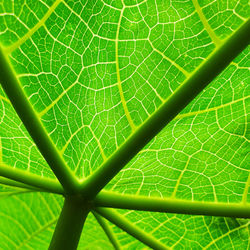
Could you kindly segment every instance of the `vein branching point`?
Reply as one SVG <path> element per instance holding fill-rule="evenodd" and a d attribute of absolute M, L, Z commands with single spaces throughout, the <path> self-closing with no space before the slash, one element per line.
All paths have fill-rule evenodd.
<path fill-rule="evenodd" d="M 0 89 L 0 127 L 12 104 L 16 113 L 26 129 L 20 139 L 27 136 L 26 130 L 32 139 L 32 146 L 27 146 L 30 155 L 35 145 L 49 166 L 48 168 L 55 176 L 50 178 L 43 176 L 43 169 L 39 177 L 36 173 L 31 173 L 30 166 L 40 162 L 30 156 L 21 158 L 21 154 L 26 154 L 17 150 L 21 160 L 16 160 L 12 166 L 13 147 L 9 151 L 6 148 L 8 137 L 0 130 L 0 191 L 3 191 L 3 196 L 11 197 L 17 194 L 23 194 L 24 200 L 16 198 L 22 208 L 22 216 L 30 219 L 27 223 L 32 223 L 32 219 L 38 229 L 30 234 L 29 230 L 33 225 L 26 227 L 16 219 L 19 212 L 14 204 L 3 206 L 0 210 L 0 215 L 7 218 L 7 223 L 14 223 L 20 229 L 20 237 L 28 237 L 19 245 L 15 243 L 15 237 L 12 239 L 0 232 L 7 240 L 0 244 L 20 248 L 33 239 L 32 244 L 29 247 L 37 246 L 36 240 L 44 241 L 36 236 L 43 231 L 46 239 L 56 220 L 57 222 L 49 248 L 51 250 L 76 250 L 87 218 L 90 212 L 105 233 L 113 248 L 118 250 L 123 248 L 122 242 L 113 230 L 113 224 L 152 249 L 170 249 L 164 242 L 171 244 L 172 250 L 182 239 L 181 237 L 173 243 L 172 237 L 167 234 L 163 240 L 155 238 L 156 231 L 164 225 L 165 221 L 153 226 L 156 220 L 152 220 L 153 224 L 145 226 L 143 219 L 135 223 L 129 220 L 130 213 L 136 213 L 135 211 L 166 213 L 171 224 L 179 223 L 179 218 L 173 217 L 171 214 L 222 216 L 242 219 L 250 218 L 250 206 L 248 202 L 250 177 L 246 178 L 237 174 L 241 190 L 243 190 L 242 201 L 237 203 L 218 202 L 215 196 L 213 201 L 196 201 L 176 198 L 181 181 L 192 157 L 190 155 L 175 185 L 171 198 L 144 197 L 139 195 L 141 187 L 137 190 L 137 195 L 118 194 L 104 189 L 132 159 L 173 120 L 197 116 L 205 113 L 204 109 L 187 113 L 179 113 L 205 89 L 250 43 L 250 21 L 237 14 L 237 18 L 244 22 L 228 39 L 223 40 L 218 36 L 218 31 L 213 29 L 197 0 L 192 0 L 193 13 L 180 20 L 187 20 L 195 12 L 195 18 L 199 19 L 205 33 L 202 39 L 210 41 L 209 44 L 216 49 L 192 73 L 179 56 L 175 61 L 172 55 L 167 56 L 160 41 L 148 31 L 147 39 L 139 37 L 156 21 L 147 16 L 143 17 L 148 10 L 141 9 L 143 5 L 146 9 L 148 1 L 135 1 L 142 2 L 132 5 L 130 1 L 100 1 L 103 9 L 98 9 L 100 6 L 89 1 L 75 3 L 57 0 L 49 7 L 47 4 L 35 5 L 31 15 L 34 19 L 41 19 L 30 30 L 23 17 L 18 18 L 18 23 L 28 31 L 18 40 L 5 48 L 0 47 L 0 81 L 2 89 Z M 50 68 L 51 72 L 46 75 L 46 72 L 22 74 L 21 77 L 31 77 L 34 81 L 46 75 L 48 81 L 46 84 L 53 86 L 56 97 L 39 113 L 15 71 L 15 53 L 18 49 L 20 54 L 24 55 L 28 45 L 29 56 L 25 56 L 21 60 L 30 62 L 32 57 L 39 51 L 36 34 L 42 35 L 45 31 L 48 50 L 50 45 L 61 58 L 57 60 L 64 66 L 56 72 L 50 65 L 55 62 L 42 62 L 43 53 L 36 59 L 37 64 L 41 63 L 41 70 Z M 166 71 L 168 71 L 173 67 L 172 76 L 177 72 L 186 79 L 165 100 L 144 76 L 144 72 L 138 68 L 151 59 L 151 64 L 146 67 L 148 71 L 153 64 L 156 68 L 162 61 L 156 62 L 160 56 L 169 67 Z M 155 112 L 138 125 L 131 110 L 132 97 L 128 93 L 140 79 L 145 79 L 152 92 L 156 94 Z M 100 152 L 100 158 L 93 156 L 96 167 L 92 174 L 92 170 L 84 171 L 79 176 L 86 174 L 83 180 L 78 179 L 78 166 L 74 173 L 68 154 L 76 155 L 77 160 L 73 164 L 92 164 L 92 159 L 84 159 L 85 155 L 77 150 L 78 145 L 83 150 L 79 137 L 89 138 L 85 133 L 78 135 L 84 129 L 91 131 L 92 138 Z M 77 108 L 86 113 L 96 112 L 89 125 L 87 117 L 81 114 L 81 124 L 75 119 L 75 127 L 65 129 L 64 120 L 71 105 L 76 105 L 68 96 L 73 93 L 73 99 L 85 98 L 88 103 L 91 98 L 98 102 L 94 108 L 89 106 L 87 111 L 82 107 Z M 117 113 L 114 114 L 115 125 L 108 125 L 115 137 L 116 149 L 109 154 L 109 139 L 106 136 L 106 127 L 99 137 L 91 126 L 92 122 L 99 125 L 107 120 L 102 120 L 98 115 L 104 113 L 110 119 L 108 111 L 120 107 L 124 115 L 122 118 Z M 56 112 L 55 110 L 63 98 L 69 99 L 68 107 L 58 108 L 60 115 L 57 125 L 66 131 L 62 147 L 58 142 L 61 138 L 53 139 L 43 119 L 49 112 Z M 243 119 L 246 124 L 247 103 L 249 96 L 242 96 L 225 104 L 207 108 L 206 112 L 215 112 L 219 124 L 217 110 L 232 108 L 232 106 L 243 103 L 244 115 L 237 121 L 240 124 Z M 123 43 L 139 47 L 141 51 L 127 62 L 119 59 L 127 57 L 118 54 L 125 49 Z M 111 101 L 114 107 L 106 106 L 106 98 L 102 104 L 96 100 L 99 92 L 103 91 L 104 97 L 114 87 L 115 99 Z M 38 219 L 33 211 L 33 203 L 27 197 L 32 194 L 39 194 L 41 208 Z M 122 121 L 123 126 L 126 123 L 130 136 L 116 135 L 116 123 Z M 86 62 L 96 53 L 96 43 L 103 49 L 98 51 L 98 61 L 91 62 L 96 68 L 95 74 Z M 136 72 L 134 78 L 127 77 L 129 87 L 126 84 L 126 63 L 131 63 L 131 66 Z M 225 222 L 228 230 L 227 237 L 232 232 L 249 227 L 250 222 L 244 223 L 237 228 L 229 229 L 234 226 Z M 1 4 L 0 13 L 4 7 L 7 12 L 0 16 L 4 22 L 15 14 L 9 14 L 5 3 Z M 94 28 L 96 22 L 100 25 L 97 17 L 102 10 L 105 14 L 103 18 L 104 23 L 98 29 Z M 116 83 L 106 92 L 107 87 L 104 78 L 109 78 Z M 132 40 L 124 40 L 123 33 L 133 28 L 134 31 L 130 33 Z M 223 235 L 211 240 L 204 248 L 209 247 L 223 238 Z M 80 82 L 87 81 L 93 74 L 96 82 L 94 87 L 90 84 Z M 96 13 L 87 21 L 83 17 L 88 16 L 86 9 Z M 55 195 L 56 193 L 64 202 L 62 210 Z M 35 15 L 35 10 L 39 5 L 44 15 Z M 170 229 L 167 233 L 175 236 L 180 232 Z M 170 29 L 167 27 L 179 24 L 171 22 L 160 29 Z M 52 197 L 45 196 L 53 201 L 49 204 L 43 195 L 51 193 Z M 156 17 L 158 23 L 164 22 L 162 14 Z M 82 37 L 87 40 L 90 38 L 91 45 L 81 42 Z M 49 210 L 46 219 L 42 215 L 44 208 Z M 138 100 L 141 87 L 136 90 L 135 99 Z M 130 212 L 118 212 L 113 208 L 130 210 Z M 105 27 L 113 32 L 105 37 Z M 85 142 L 93 151 L 92 140 Z M 45 97 L 47 86 L 40 86 Z M 81 96 L 83 86 L 87 89 L 86 95 Z M 66 20 L 71 24 L 58 28 Z M 81 30 L 81 37 L 74 40 L 74 37 Z M 249 170 L 241 166 L 238 168 L 245 173 Z M 107 67 L 111 72 L 102 73 L 103 68 Z M 243 137 L 247 134 L 247 125 L 243 129 Z M 105 148 L 99 138 L 105 138 Z M 74 145 L 72 137 L 77 137 L 77 143 Z M 62 93 L 58 94 L 57 87 L 60 85 Z M 9 214 L 11 210 L 15 212 L 14 218 Z M 5 36 L 0 26 L 0 40 L 2 35 Z M 149 55 L 146 57 L 142 54 L 149 50 Z M 203 218 L 206 231 L 209 227 Z M 115 22 L 108 19 L 111 17 L 118 19 Z M 143 61 L 135 67 L 135 61 Z M 132 249 L 134 246 L 131 242 L 127 245 Z M 15 118 L 9 116 L 10 124 Z M 92 245 L 84 245 L 85 248 L 92 248 Z M 149 56 L 152 54 L 157 55 L 154 59 Z M 14 3 L 10 9 L 18 7 Z M 43 104 L 49 101 L 44 97 Z M 22 12 L 29 8 L 25 5 Z M 34 68 L 39 68 L 39 65 L 32 65 Z M 77 44 L 75 51 L 71 48 Z M 238 62 L 243 69 L 245 65 Z M 98 81 L 101 79 L 101 90 Z M 138 15 L 132 13 L 139 10 Z M 7 210 L 5 215 L 1 209 Z M 8 130 L 10 126 L 7 126 L 3 129 Z M 189 56 L 188 50 L 184 56 Z M 208 178 L 216 193 L 210 178 Z M 245 188 L 241 185 L 245 181 Z M 92 239 L 99 236 L 92 235 Z M 58 86 L 53 82 L 58 81 Z M 166 239 L 171 238 L 170 243 Z M 30 84 L 33 88 L 35 83 Z M 113 51 L 108 50 L 111 47 Z"/>

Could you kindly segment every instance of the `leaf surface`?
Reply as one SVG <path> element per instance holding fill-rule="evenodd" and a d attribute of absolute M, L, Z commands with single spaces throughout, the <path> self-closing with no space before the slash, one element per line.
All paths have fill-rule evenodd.
<path fill-rule="evenodd" d="M 0 1 L 0 42 L 9 58 L 27 98 L 31 104 L 58 151 L 74 174 L 80 179 L 84 179 L 101 166 L 160 106 L 212 53 L 249 18 L 249 9 L 245 1 L 199 1 L 129 0 L 35 1 L 8 1 Z M 209 202 L 250 203 L 249 130 L 249 49 L 247 48 L 197 97 L 134 158 L 105 188 L 116 193 Z M 131 223 L 165 245 L 177 249 L 188 248 L 203 249 L 249 248 L 249 220 L 203 216 L 197 216 L 116 210 Z M 1 212 L 0 242 L 4 242 L 3 249 L 38 249 L 47 249 L 62 202 L 56 195 L 39 192 L 26 193 L 24 189 L 7 187 L 1 178 L 0 194 Z M 4 92 L 0 86 L 0 164 L 42 177 L 56 178 L 20 120 Z M 97 248 L 110 249 L 112 245 L 93 215 L 89 215 L 78 249 Z M 122 249 L 144 249 L 144 245 L 116 226 L 106 223 Z"/>
<path fill-rule="evenodd" d="M 36 249 L 43 250 L 48 249 L 49 243 L 53 233 L 58 216 L 62 206 L 62 198 L 53 194 L 47 194 L 39 192 L 33 193 L 29 191 L 20 189 L 12 190 L 12 192 L 4 186 L 1 186 L 1 197 L 0 195 L 1 212 L 0 237 L 2 249 Z M 93 248 L 98 249 L 112 249 L 112 245 L 107 238 L 102 229 L 98 224 L 93 215 L 89 215 L 88 219 L 84 228 L 82 240 L 80 240 L 79 247 L 81 249 Z M 5 194 L 2 194 L 4 187 L 5 189 Z"/>

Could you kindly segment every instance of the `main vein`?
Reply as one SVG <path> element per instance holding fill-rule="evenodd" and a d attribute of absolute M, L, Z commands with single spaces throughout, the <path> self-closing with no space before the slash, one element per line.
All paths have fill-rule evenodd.
<path fill-rule="evenodd" d="M 170 198 L 165 198 L 149 197 L 134 195 L 127 195 L 104 191 L 102 191 L 95 197 L 94 202 L 95 206 L 100 207 L 109 207 L 123 209 L 127 209 L 145 211 L 159 212 L 174 213 L 186 214 L 199 215 L 220 216 L 227 217 L 250 218 L 250 204 L 244 203 L 235 203 L 215 202 L 195 201 L 185 200 Z"/>
<path fill-rule="evenodd" d="M 0 184 L 7 186 L 9 186 L 13 188 L 14 187 L 16 187 L 27 190 L 27 192 L 38 191 L 44 191 L 46 190 L 42 190 L 38 188 L 34 187 L 30 185 L 25 184 L 17 181 L 0 176 Z"/>

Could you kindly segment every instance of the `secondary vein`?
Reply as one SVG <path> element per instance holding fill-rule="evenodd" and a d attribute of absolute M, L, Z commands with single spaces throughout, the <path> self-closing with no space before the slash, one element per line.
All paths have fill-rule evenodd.
<path fill-rule="evenodd" d="M 149 39 L 148 41 L 150 44 L 153 50 L 159 54 L 166 60 L 169 62 L 180 71 L 185 75 L 185 77 L 191 76 L 190 75 L 190 73 L 188 72 L 178 64 L 168 57 L 162 52 L 156 48 L 155 48 L 153 44 Z"/>
<path fill-rule="evenodd" d="M 213 111 L 215 111 L 228 106 L 232 105 L 245 100 L 249 98 L 250 98 L 250 96 L 245 96 L 247 97 L 243 97 L 233 101 L 229 102 L 228 103 L 217 106 L 203 110 L 196 111 L 187 113 L 180 114 L 176 116 L 174 120 L 179 119 L 186 117 L 188 117 L 201 114 L 206 113 Z"/>
<path fill-rule="evenodd" d="M 229 235 L 234 232 L 243 228 L 247 228 L 249 226 L 250 222 L 248 222 L 248 223 L 235 228 L 220 236 L 212 241 L 206 246 L 202 249 L 207 249 L 218 241 Z"/>
<path fill-rule="evenodd" d="M 9 103 L 11 102 L 7 99 L 9 98 L 3 97 L 5 96 L 0 95 L 0 99 L 1 99 L 6 102 Z"/>
<path fill-rule="evenodd" d="M 45 24 L 46 21 L 54 11 L 59 4 L 62 0 L 56 0 L 53 5 L 49 8 L 47 12 L 39 22 L 32 28 L 21 38 L 16 42 L 10 46 L 5 48 L 4 51 L 6 54 L 10 54 L 11 53 L 32 36 L 41 26 Z"/>
<path fill-rule="evenodd" d="M 213 42 L 216 46 L 219 46 L 222 42 L 216 35 L 212 29 L 211 28 L 206 18 L 203 13 L 201 8 L 197 0 L 192 0 L 194 6 L 196 11 L 199 16 L 202 23 L 205 29 L 208 33 Z"/>
<path fill-rule="evenodd" d="M 119 37 L 119 33 L 124 10 L 125 8 L 125 6 L 123 6 L 123 8 L 121 11 L 119 20 L 117 26 L 117 30 L 115 42 L 115 50 L 116 66 L 117 80 L 117 84 L 119 91 L 122 104 L 124 111 L 130 126 L 133 132 L 136 128 L 136 127 L 131 117 L 127 107 L 126 101 L 124 96 L 122 87 L 121 82 L 120 72 L 119 63 L 119 51 L 118 47 Z"/>
<path fill-rule="evenodd" d="M 171 121 L 216 77 L 227 67 L 234 58 L 246 48 L 249 43 L 250 20 L 242 25 L 237 31 L 209 56 L 207 60 L 200 65 L 184 83 L 180 85 L 177 89 L 158 109 L 155 113 L 154 113 L 119 147 L 92 175 L 85 179 L 81 185 L 82 192 L 86 197 L 91 198 L 95 197 L 110 181 L 133 157 Z"/>
<path fill-rule="evenodd" d="M 46 130 L 34 109 L 32 105 L 29 101 L 20 83 L 17 78 L 13 68 L 12 67 L 8 57 L 0 47 L 0 64 L 2 72 L 0 76 L 0 81 L 3 88 L 5 92 L 12 104 L 16 112 L 22 121 L 27 130 L 41 153 L 60 182 L 64 188 L 66 192 L 71 193 L 77 192 L 79 185 L 77 178 L 73 174 L 67 165 L 63 157 L 62 158 L 57 148 L 52 140 L 49 136 Z"/>
<path fill-rule="evenodd" d="M 250 185 L 250 172 L 249 172 L 247 181 L 245 187 L 243 194 L 242 200 L 243 204 L 246 204 L 247 202 L 248 193 Z"/>

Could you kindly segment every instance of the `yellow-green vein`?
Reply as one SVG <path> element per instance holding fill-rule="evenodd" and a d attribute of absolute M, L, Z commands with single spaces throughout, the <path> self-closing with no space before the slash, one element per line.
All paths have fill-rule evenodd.
<path fill-rule="evenodd" d="M 236 231 L 249 226 L 250 222 L 247 222 L 249 223 L 245 224 L 233 229 L 234 230 L 229 231 L 226 233 L 220 236 L 213 241 L 211 242 L 202 249 L 207 249 L 214 244 L 216 244 L 216 242 L 222 239 L 227 236 L 228 236 L 232 233 Z"/>
<path fill-rule="evenodd" d="M 0 136 L 0 163 L 2 163 L 2 141 Z"/>
<path fill-rule="evenodd" d="M 17 200 L 17 205 L 18 203 L 20 207 L 22 205 L 24 209 L 31 218 L 33 219 L 34 223 L 36 223 L 38 227 L 41 227 L 41 224 L 37 217 L 34 215 L 33 211 L 29 205 L 19 197 L 17 196 L 12 197 L 16 200 Z"/>
<path fill-rule="evenodd" d="M 242 200 L 243 204 L 246 204 L 247 202 L 247 198 L 250 185 L 250 174 L 249 172 L 248 177 L 245 187 L 243 194 Z"/>
<path fill-rule="evenodd" d="M 201 114 L 204 113 L 205 113 L 218 110 L 219 109 L 226 107 L 239 102 L 242 101 L 246 100 L 246 99 L 250 98 L 250 96 L 246 96 L 246 97 L 241 98 L 237 100 L 229 102 L 228 103 L 213 107 L 208 109 L 197 111 L 186 113 L 180 114 L 175 117 L 174 120 L 179 119 L 186 117 L 188 117 Z"/>
<path fill-rule="evenodd" d="M 93 137 L 96 141 L 98 145 L 98 147 L 100 151 L 101 155 L 104 161 L 107 157 L 106 156 L 100 142 L 94 133 L 91 127 L 89 126 L 91 125 L 84 125 L 82 126 L 74 132 L 68 140 L 60 151 L 61 155 L 62 153 L 62 156 L 68 146 L 73 137 L 85 127 L 87 127 L 90 131 Z"/>
<path fill-rule="evenodd" d="M 203 13 L 201 8 L 197 0 L 192 0 L 194 6 L 196 11 L 199 16 L 202 23 L 205 29 L 209 35 L 215 45 L 218 46 L 223 42 L 219 39 L 211 28 L 206 18 Z"/>
<path fill-rule="evenodd" d="M 78 83 L 78 78 L 75 82 L 70 85 L 67 89 L 63 90 L 63 92 L 59 95 L 58 96 L 58 97 L 49 104 L 45 109 L 38 113 L 38 116 L 41 117 L 48 112 L 51 108 L 55 106 L 62 97 L 66 94 L 67 94 L 68 91 Z"/>
<path fill-rule="evenodd" d="M 185 165 L 183 170 L 182 170 L 180 175 L 179 176 L 177 181 L 173 192 L 171 196 L 173 198 L 175 197 L 178 189 L 179 185 L 184 173 L 186 170 L 188 166 L 189 162 L 191 158 L 192 157 L 189 157 Z"/>
<path fill-rule="evenodd" d="M 1 95 L 0 94 L 0 99 L 8 103 L 10 103 L 10 101 L 5 97 Z"/>
<path fill-rule="evenodd" d="M 35 237 L 40 233 L 53 225 L 57 220 L 57 218 L 52 220 L 51 221 L 43 226 L 38 230 L 33 233 L 19 245 L 18 249 L 21 249 L 21 247 L 26 245 L 28 242 L 29 241 L 33 238 Z"/>
<path fill-rule="evenodd" d="M 150 43 L 150 44 L 153 50 L 159 54 L 166 60 L 169 62 L 180 71 L 187 77 L 190 76 L 190 73 L 188 72 L 178 64 L 168 57 L 162 52 L 160 51 L 156 48 L 154 46 L 150 40 L 147 41 Z"/>
<path fill-rule="evenodd" d="M 121 11 L 119 20 L 117 25 L 117 29 L 115 43 L 115 52 L 116 64 L 117 82 L 118 87 L 122 104 L 124 111 L 130 126 L 133 132 L 136 128 L 136 127 L 130 115 L 123 92 L 121 80 L 120 74 L 119 61 L 119 51 L 118 47 L 119 37 L 119 33 L 124 10 L 125 8 L 125 6 L 124 5 Z"/>
<path fill-rule="evenodd" d="M 9 239 L 11 238 L 7 236 L 1 232 L 0 231 L 0 235 L 3 235 L 1 236 L 7 240 L 7 241 L 13 245 L 14 245 L 15 249 L 17 249 L 18 245 L 11 239 Z M 7 242 L 7 246 L 9 247 L 10 246 Z"/>
<path fill-rule="evenodd" d="M 16 42 L 10 46 L 3 49 L 6 54 L 10 54 L 11 53 L 21 45 L 33 35 L 41 26 L 45 24 L 46 21 L 54 11 L 59 4 L 62 0 L 56 0 L 53 5 L 49 8 L 47 12 L 39 22 L 31 29 L 21 38 Z"/>
<path fill-rule="evenodd" d="M 29 233 L 26 229 L 20 222 L 15 219 L 14 218 L 12 214 L 12 216 L 5 214 L 1 212 L 0 213 L 1 219 L 5 218 L 4 217 L 9 220 L 13 222 L 15 225 L 16 223 L 17 228 L 18 226 L 22 232 L 26 235 L 29 236 Z M 16 229 L 16 228 L 15 226 L 15 231 Z"/>

